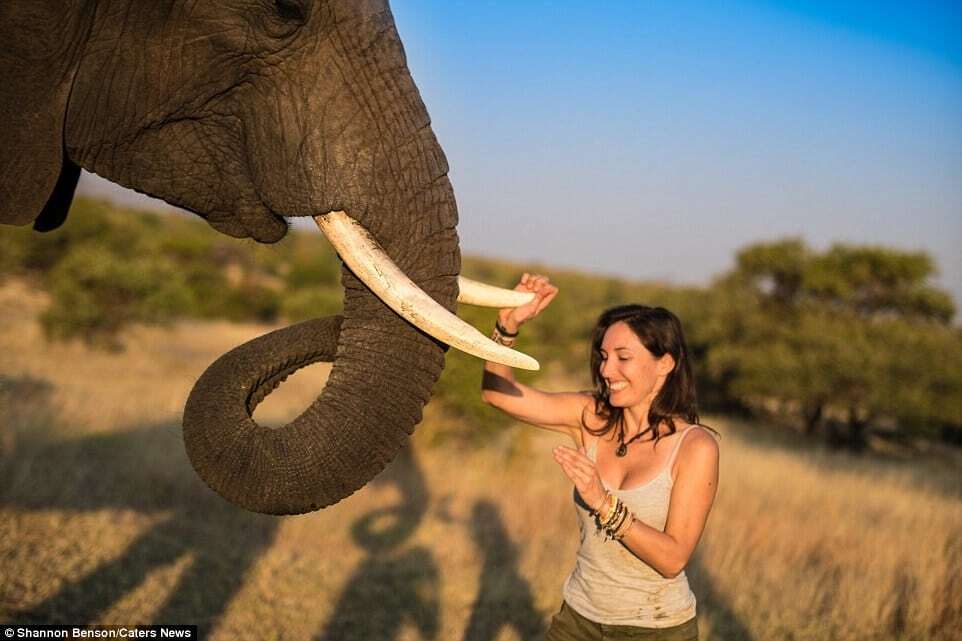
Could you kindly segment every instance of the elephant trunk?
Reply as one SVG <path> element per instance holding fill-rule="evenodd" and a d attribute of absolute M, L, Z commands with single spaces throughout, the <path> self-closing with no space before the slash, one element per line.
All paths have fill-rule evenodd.
<path fill-rule="evenodd" d="M 336 502 L 362 487 L 393 459 L 420 420 L 422 410 L 443 367 L 443 346 L 401 318 L 370 291 L 346 266 L 341 276 L 345 292 L 343 316 L 312 320 L 272 332 L 232 350 L 213 363 L 195 385 L 184 411 L 184 438 L 189 459 L 201 478 L 224 498 L 248 510 L 272 514 L 295 514 L 316 510 Z M 456 207 L 448 179 L 443 176 L 407 200 L 405 229 L 380 233 L 379 239 L 400 268 L 429 295 L 450 311 L 455 305 L 460 257 L 455 229 Z M 275 430 L 257 424 L 251 416 L 258 403 L 295 370 L 319 361 L 334 361 L 327 385 L 313 404 L 289 424 Z"/>

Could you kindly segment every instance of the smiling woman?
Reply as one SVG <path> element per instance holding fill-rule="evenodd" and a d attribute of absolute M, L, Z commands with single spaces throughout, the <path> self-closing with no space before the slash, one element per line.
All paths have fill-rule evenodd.
<path fill-rule="evenodd" d="M 718 480 L 718 446 L 709 429 L 698 424 L 694 383 L 680 320 L 667 309 L 625 304 L 602 313 L 592 335 L 591 375 L 596 388 L 591 392 L 548 393 L 516 382 L 509 366 L 486 362 L 481 392 L 485 401 L 523 422 L 568 435 L 577 448 L 555 447 L 554 457 L 572 483 L 581 537 L 575 566 L 563 588 L 564 602 L 546 637 L 549 641 L 634 638 L 642 631 L 649 639 L 697 640 L 696 602 L 684 572 L 703 531 L 714 499 Z M 515 290 L 534 293 L 534 301 L 500 313 L 493 340 L 509 347 L 514 345 L 520 326 L 540 314 L 559 292 L 544 276 L 525 274 Z"/>

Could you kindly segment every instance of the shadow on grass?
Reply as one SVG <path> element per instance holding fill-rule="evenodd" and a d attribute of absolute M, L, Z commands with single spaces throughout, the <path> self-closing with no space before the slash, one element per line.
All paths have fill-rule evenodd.
<path fill-rule="evenodd" d="M 29 431 L 38 424 L 45 425 L 52 423 L 54 414 L 50 401 L 55 387 L 47 380 L 31 376 L 11 376 L 0 373 L 0 465 L 15 455 L 16 443 L 21 434 Z"/>
<path fill-rule="evenodd" d="M 514 543 L 509 538 L 496 505 L 483 499 L 473 506 L 471 525 L 472 536 L 484 559 L 479 592 L 463 637 L 464 641 L 495 641 L 503 627 L 513 627 L 521 641 L 532 641 L 543 638 L 545 630 L 542 616 L 535 607 L 530 585 L 518 572 L 518 554 Z"/>
<path fill-rule="evenodd" d="M 729 641 L 756 641 L 749 630 L 732 609 L 730 604 L 721 592 L 717 589 L 713 580 L 700 561 L 697 549 L 685 571 L 690 583 L 691 589 L 698 601 L 697 606 L 700 619 L 706 614 L 710 615 L 713 625 L 713 638 Z"/>
<path fill-rule="evenodd" d="M 58 591 L 33 606 L 10 613 L 12 621 L 22 623 L 78 623 L 105 622 L 104 613 L 139 586 L 153 571 L 164 568 L 189 555 L 188 564 L 155 608 L 151 622 L 196 624 L 205 637 L 223 614 L 232 597 L 237 593 L 250 567 L 272 544 L 280 520 L 273 517 L 248 513 L 228 503 L 208 489 L 190 467 L 182 443 L 180 425 L 162 424 L 127 431 L 71 437 L 66 429 L 53 427 L 46 433 L 18 433 L 12 454 L 4 459 L 0 475 L 0 504 L 25 510 L 63 510 L 83 512 L 114 509 L 166 517 L 128 544 L 119 557 L 106 561 L 75 582 L 65 583 Z M 70 538 L 69 529 L 60 534 Z"/>
<path fill-rule="evenodd" d="M 395 505 L 370 511 L 356 520 L 351 529 L 353 540 L 369 554 L 348 580 L 330 619 L 318 638 L 323 641 L 379 640 L 388 641 L 397 638 L 403 624 L 413 624 L 424 639 L 438 638 L 440 607 L 439 571 L 431 552 L 422 546 L 404 547 L 405 543 L 421 522 L 428 507 L 429 497 L 420 467 L 409 444 L 386 470 L 373 481 L 374 485 L 393 484 L 401 491 L 401 500 Z"/>

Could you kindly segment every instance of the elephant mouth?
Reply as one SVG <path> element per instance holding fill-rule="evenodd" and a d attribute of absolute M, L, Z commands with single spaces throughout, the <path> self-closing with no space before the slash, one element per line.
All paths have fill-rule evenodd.
<path fill-rule="evenodd" d="M 436 340 L 482 359 L 521 369 L 536 370 L 541 368 L 535 358 L 496 343 L 446 309 L 415 284 L 395 263 L 372 235 L 359 223 L 343 211 L 334 211 L 314 217 L 315 222 L 332 244 L 344 262 L 365 285 L 383 302 L 408 322 Z M 499 288 L 459 276 L 459 302 L 490 307 L 516 307 L 532 300 L 533 294 Z"/>

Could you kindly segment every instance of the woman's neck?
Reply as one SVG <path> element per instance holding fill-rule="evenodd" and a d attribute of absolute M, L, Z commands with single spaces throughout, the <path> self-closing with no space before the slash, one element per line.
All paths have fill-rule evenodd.
<path fill-rule="evenodd" d="M 650 402 L 646 402 L 634 406 L 626 407 L 624 412 L 625 424 L 625 429 L 624 440 L 626 441 L 648 429 L 649 425 L 648 418 L 650 407 Z"/>
<path fill-rule="evenodd" d="M 651 407 L 662 386 L 659 382 L 649 395 L 637 404 L 632 406 L 626 407 L 623 414 L 625 421 L 625 430 L 624 439 L 625 441 L 649 429 L 649 422 L 648 418 Z"/>

